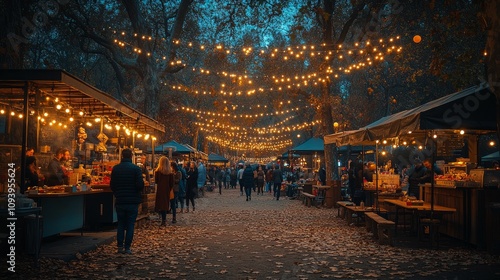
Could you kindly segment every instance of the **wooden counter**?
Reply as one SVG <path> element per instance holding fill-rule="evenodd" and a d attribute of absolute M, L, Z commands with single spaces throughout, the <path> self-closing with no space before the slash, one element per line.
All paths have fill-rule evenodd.
<path fill-rule="evenodd" d="M 94 200 L 94 196 L 104 193 L 100 190 L 93 190 L 91 191 L 82 191 L 69 193 L 48 193 L 28 194 L 27 196 L 33 199 L 37 204 L 37 206 L 42 208 L 43 226 L 43 237 L 47 237 L 69 231 L 83 229 L 85 222 L 86 202 Z"/>
<path fill-rule="evenodd" d="M 86 191 L 69 192 L 53 193 L 39 193 L 35 194 L 29 193 L 27 195 L 28 197 L 33 199 L 37 198 L 50 197 L 59 197 L 78 196 L 92 194 L 103 192 L 103 190 L 97 189 L 92 189 L 94 190 Z"/>
<path fill-rule="evenodd" d="M 468 188 L 451 188 L 448 186 L 443 186 L 435 185 L 434 192 L 434 203 L 444 206 L 454 208 L 458 211 L 452 215 L 447 215 L 442 219 L 445 223 L 440 228 L 441 232 L 458 239 L 476 245 L 480 248 L 486 248 L 495 247 L 495 250 L 500 250 L 500 238 L 497 233 L 500 229 L 500 215 L 492 210 L 491 205 L 495 205 L 495 203 L 500 203 L 500 190 L 496 189 Z M 423 200 L 427 202 L 431 202 L 431 191 L 430 184 L 422 185 Z"/>

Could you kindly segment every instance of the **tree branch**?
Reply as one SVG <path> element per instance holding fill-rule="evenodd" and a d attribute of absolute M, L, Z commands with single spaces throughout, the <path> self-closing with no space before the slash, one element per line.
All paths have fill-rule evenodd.
<path fill-rule="evenodd" d="M 361 12 L 366 5 L 366 1 L 363 1 L 354 8 L 349 18 L 345 23 L 339 36 L 339 37 L 335 43 L 335 45 L 339 45 L 343 43 L 344 42 L 349 30 L 354 22 L 358 16 L 359 12 Z"/>
<path fill-rule="evenodd" d="M 168 43 L 167 47 L 168 51 L 167 52 L 168 56 L 167 57 L 167 61 L 174 61 L 176 56 L 176 46 L 173 42 L 177 39 L 180 38 L 182 31 L 183 24 L 186 16 L 189 10 L 189 7 L 193 0 L 182 0 L 179 6 L 174 24 L 170 33 L 172 37 L 167 41 Z M 176 68 L 179 72 L 183 67 L 178 70 L 178 66 L 174 67 L 167 66 L 163 74 L 168 73 L 173 73 L 170 71 L 175 71 Z"/>

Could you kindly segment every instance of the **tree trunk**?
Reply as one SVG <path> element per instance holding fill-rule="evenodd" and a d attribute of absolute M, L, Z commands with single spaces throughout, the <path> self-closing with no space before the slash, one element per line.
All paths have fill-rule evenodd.
<path fill-rule="evenodd" d="M 159 114 L 160 108 L 159 95 L 160 95 L 158 71 L 157 72 L 153 64 L 155 62 L 151 62 L 146 68 L 146 75 L 145 79 L 143 83 L 144 89 L 145 89 L 146 99 L 144 103 L 144 113 L 154 118 L 157 118 Z"/>
<path fill-rule="evenodd" d="M 334 133 L 333 123 L 332 116 L 332 109 L 331 105 L 329 101 L 330 100 L 329 84 L 322 87 L 322 95 L 321 116 L 323 127 L 323 131 L 324 135 L 328 135 Z M 327 175 L 327 182 L 338 179 L 337 156 L 337 148 L 335 144 L 325 144 L 324 147 L 325 167 Z"/>

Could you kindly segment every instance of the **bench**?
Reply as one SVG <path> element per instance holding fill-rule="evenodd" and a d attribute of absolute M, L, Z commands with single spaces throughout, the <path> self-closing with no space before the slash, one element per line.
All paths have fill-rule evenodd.
<path fill-rule="evenodd" d="M 345 219 L 346 217 L 346 206 L 353 206 L 354 204 L 353 202 L 347 201 L 337 201 L 337 216 L 343 218 L 341 219 Z"/>
<path fill-rule="evenodd" d="M 309 207 L 311 206 L 316 197 L 316 196 L 306 192 L 302 192 L 303 201 L 303 205 L 304 204 Z"/>
<path fill-rule="evenodd" d="M 389 245 L 393 246 L 393 240 L 395 233 L 395 222 L 386 219 L 380 216 L 374 212 L 365 212 L 365 218 L 366 230 L 373 233 L 375 238 L 378 238 L 379 244 L 384 245 Z"/>

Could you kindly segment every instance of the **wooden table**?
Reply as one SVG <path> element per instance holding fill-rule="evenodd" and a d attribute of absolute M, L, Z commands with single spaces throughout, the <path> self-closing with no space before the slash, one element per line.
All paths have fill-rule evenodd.
<path fill-rule="evenodd" d="M 350 201 L 337 201 L 336 204 L 338 207 L 337 212 L 337 216 L 343 218 L 341 219 L 345 219 L 346 215 L 346 206 L 354 206 L 354 203 Z"/>
<path fill-rule="evenodd" d="M 422 205 L 408 205 L 407 202 L 397 199 L 387 199 L 383 202 L 391 205 L 396 206 L 396 215 L 395 219 L 396 227 L 396 232 L 398 227 L 399 214 L 399 210 L 402 209 L 403 211 L 403 218 L 405 219 L 405 215 L 406 211 L 408 210 L 412 212 L 413 218 L 412 223 L 410 227 L 411 230 L 417 230 L 418 220 L 421 215 L 426 213 L 431 212 L 431 204 L 426 202 Z M 456 209 L 437 205 L 433 205 L 433 212 L 438 216 L 444 214 L 450 214 L 456 212 Z M 405 226 L 406 222 L 405 220 L 403 222 Z"/>
<path fill-rule="evenodd" d="M 342 207 L 344 207 L 346 213 L 344 214 L 349 225 L 352 223 L 352 214 L 356 214 L 356 218 L 355 225 L 359 225 L 360 223 L 361 217 L 363 217 L 365 212 L 376 212 L 377 210 L 376 208 L 370 207 L 365 207 L 361 208 L 360 206 L 350 205 L 346 205 Z M 380 208 L 378 210 L 379 213 L 386 213 L 387 211 L 386 209 Z"/>

